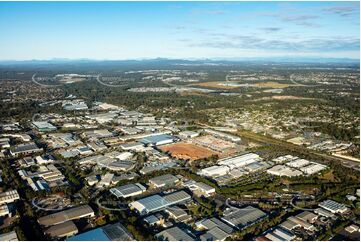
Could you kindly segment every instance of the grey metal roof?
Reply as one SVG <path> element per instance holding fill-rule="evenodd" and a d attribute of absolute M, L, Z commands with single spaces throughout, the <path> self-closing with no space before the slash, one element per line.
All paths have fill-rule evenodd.
<path fill-rule="evenodd" d="M 189 235 L 181 229 L 178 227 L 173 227 L 168 229 L 167 229 L 155 235 L 156 239 L 160 240 L 177 241 L 194 241 L 194 239 Z"/>
<path fill-rule="evenodd" d="M 204 234 L 200 236 L 200 239 L 204 241 L 221 241 L 227 238 L 227 237 L 231 235 L 225 232 L 221 229 L 219 227 L 215 227 L 208 231 Z"/>
<path fill-rule="evenodd" d="M 169 204 L 167 205 L 171 205 L 187 201 L 191 199 L 191 196 L 187 193 L 185 191 L 181 190 L 182 191 L 173 192 L 175 193 L 168 194 L 163 197 L 166 202 Z"/>
<path fill-rule="evenodd" d="M 255 208 L 251 206 L 247 206 L 247 207 L 240 209 L 236 208 L 232 208 L 227 211 L 227 209 L 224 213 L 225 216 L 221 219 L 233 226 L 240 228 L 245 227 L 256 222 L 261 219 L 267 216 L 264 212 L 259 209 Z"/>
<path fill-rule="evenodd" d="M 94 212 L 90 206 L 88 205 L 82 205 L 84 206 L 80 206 L 69 209 L 59 212 L 55 213 L 45 216 L 39 218 L 38 220 L 39 224 L 43 225 L 44 226 L 49 226 L 61 223 L 81 217 L 89 214 L 93 214 Z"/>
<path fill-rule="evenodd" d="M 164 184 L 167 185 L 172 184 L 178 181 L 179 179 L 175 176 L 171 174 L 164 174 L 166 175 L 159 176 L 149 179 L 149 182 L 153 183 L 159 186 Z"/>
<path fill-rule="evenodd" d="M 120 197 L 124 197 L 137 192 L 144 191 L 146 190 L 146 188 L 140 184 L 138 183 L 134 184 L 129 184 L 125 185 L 110 189 L 110 192 L 114 194 L 115 196 Z"/>

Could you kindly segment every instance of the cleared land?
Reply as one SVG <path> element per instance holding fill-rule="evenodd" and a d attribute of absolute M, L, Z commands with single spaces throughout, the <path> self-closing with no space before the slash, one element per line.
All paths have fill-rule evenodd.
<path fill-rule="evenodd" d="M 242 87 L 248 87 L 269 88 L 276 88 L 280 89 L 290 87 L 299 86 L 301 85 L 294 84 L 290 84 L 274 82 L 271 81 L 269 82 L 249 83 L 243 83 L 223 82 L 206 82 L 194 84 L 191 85 L 194 86 L 198 86 L 211 88 L 226 89 L 234 89 Z"/>
<path fill-rule="evenodd" d="M 160 147 L 163 152 L 166 152 L 170 153 L 172 157 L 174 157 L 178 159 L 189 160 L 191 161 L 210 157 L 213 155 L 219 154 L 215 152 L 210 150 L 193 144 L 187 143 L 177 143 L 175 144 L 167 145 Z"/>

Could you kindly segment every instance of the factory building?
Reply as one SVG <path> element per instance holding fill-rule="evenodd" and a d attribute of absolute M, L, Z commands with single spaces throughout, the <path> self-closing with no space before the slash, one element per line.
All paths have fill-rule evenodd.
<path fill-rule="evenodd" d="M 230 171 L 230 168 L 226 166 L 219 166 L 215 165 L 217 166 L 213 166 L 206 168 L 203 169 L 198 172 L 199 175 L 210 177 L 217 177 L 225 175 Z"/>
<path fill-rule="evenodd" d="M 95 215 L 93 209 L 88 205 L 84 205 L 72 208 L 59 212 L 55 213 L 45 216 L 39 218 L 38 221 L 39 224 L 46 227 L 63 223 L 69 221 L 86 217 L 94 217 Z"/>
<path fill-rule="evenodd" d="M 187 202 L 191 200 L 191 196 L 187 193 L 186 192 L 181 190 L 173 193 L 162 196 L 158 195 L 159 194 L 155 195 L 149 196 L 133 202 L 128 205 L 133 209 L 137 210 L 138 213 L 142 215 L 161 210 L 167 207 L 178 204 Z"/>
<path fill-rule="evenodd" d="M 346 205 L 336 202 L 332 200 L 325 200 L 319 204 L 319 208 L 320 207 L 334 214 L 338 213 L 340 214 L 344 213 L 348 211 L 348 207 L 347 209 Z"/>
<path fill-rule="evenodd" d="M 131 184 L 125 185 L 110 189 L 110 192 L 118 198 L 126 198 L 134 196 L 139 195 L 146 191 L 146 188 L 142 185 L 139 183 L 134 183 L 136 184 Z"/>
<path fill-rule="evenodd" d="M 241 209 L 233 207 L 231 208 L 226 209 L 223 214 L 224 215 L 221 219 L 232 226 L 239 229 L 242 229 L 252 225 L 266 218 L 267 216 L 268 215 L 259 209 L 251 206 L 247 206 L 247 207 Z"/>
<path fill-rule="evenodd" d="M 84 233 L 74 236 L 68 239 L 67 241 L 130 241 L 134 240 L 134 239 L 133 235 L 119 222 L 114 224 L 109 224 L 99 228 L 93 229 Z"/>
<path fill-rule="evenodd" d="M 149 179 L 149 181 L 150 185 L 157 188 L 173 185 L 178 182 L 179 182 L 179 179 L 175 176 L 170 174 L 167 174 L 160 176 Z"/>
<path fill-rule="evenodd" d="M 260 156 L 254 153 L 248 153 L 250 154 L 246 154 L 230 158 L 223 159 L 218 161 L 218 164 L 221 165 L 228 166 L 230 169 L 243 167 L 247 165 L 261 160 Z"/>
<path fill-rule="evenodd" d="M 173 228 L 166 229 L 155 235 L 155 239 L 157 240 L 164 241 L 194 241 L 194 240 L 190 235 L 180 228 L 178 227 L 171 227 Z"/>
<path fill-rule="evenodd" d="M 166 144 L 173 143 L 175 139 L 176 138 L 170 135 L 164 134 L 160 134 L 162 135 L 155 135 L 146 137 L 139 141 L 143 144 L 147 146 L 157 146 Z"/>

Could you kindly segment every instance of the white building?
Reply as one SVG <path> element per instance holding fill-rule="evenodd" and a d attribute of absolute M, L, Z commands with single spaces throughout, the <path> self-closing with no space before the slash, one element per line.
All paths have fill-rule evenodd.
<path fill-rule="evenodd" d="M 219 166 L 215 165 L 217 166 L 213 166 L 206 168 L 205 168 L 199 171 L 199 174 L 205 176 L 212 177 L 216 177 L 226 175 L 230 170 L 230 168 L 226 166 Z"/>

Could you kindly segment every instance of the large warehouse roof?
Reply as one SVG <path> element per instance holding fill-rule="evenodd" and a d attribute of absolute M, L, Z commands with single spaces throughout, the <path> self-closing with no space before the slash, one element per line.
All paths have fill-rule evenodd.
<path fill-rule="evenodd" d="M 82 205 L 84 206 L 80 206 L 76 207 L 63 211 L 41 217 L 38 220 L 39 224 L 43 225 L 44 226 L 49 226 L 58 224 L 75 219 L 78 219 L 84 217 L 90 216 L 94 216 L 94 212 L 90 206 L 88 205 Z"/>
<path fill-rule="evenodd" d="M 155 235 L 155 236 L 157 240 L 178 241 L 194 241 L 194 239 L 189 235 L 181 229 L 178 227 L 173 227 L 168 229 L 167 229 Z"/>
<path fill-rule="evenodd" d="M 131 196 L 140 194 L 145 191 L 146 191 L 146 188 L 142 185 L 139 183 L 135 183 L 137 184 L 129 184 L 125 185 L 110 189 L 110 192 L 119 198 L 120 197 L 126 198 Z"/>
<path fill-rule="evenodd" d="M 237 208 L 232 208 L 224 212 L 224 217 L 221 219 L 233 226 L 239 228 L 246 227 L 258 221 L 267 216 L 264 212 L 259 209 L 255 208 L 251 206 L 247 206 L 247 207 L 241 209 Z"/>
<path fill-rule="evenodd" d="M 175 183 L 176 182 L 180 180 L 175 176 L 170 174 L 164 174 L 166 175 L 159 176 L 149 179 L 149 182 L 159 187 Z"/>
<path fill-rule="evenodd" d="M 159 210 L 167 207 L 173 205 L 180 203 L 185 202 L 191 199 L 190 195 L 184 191 L 178 191 L 173 193 L 163 196 L 163 197 L 159 195 L 154 195 L 144 198 L 141 199 L 131 203 L 130 206 L 136 209 L 142 214 L 144 214 Z"/>
<path fill-rule="evenodd" d="M 75 236 L 68 239 L 68 241 L 129 241 L 134 240 L 133 236 L 132 235 L 122 224 L 118 222 L 118 223 L 108 225 L 95 229 L 89 231 Z"/>

